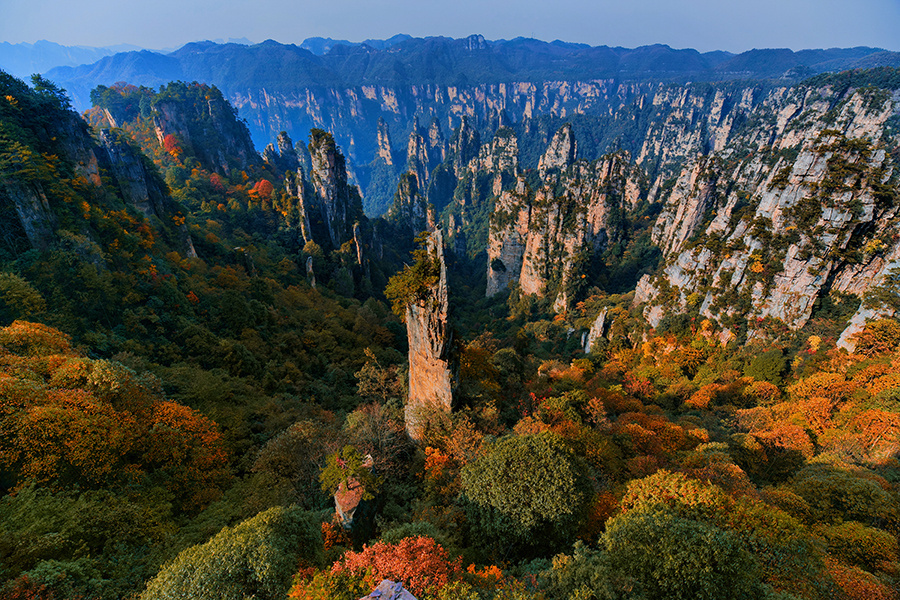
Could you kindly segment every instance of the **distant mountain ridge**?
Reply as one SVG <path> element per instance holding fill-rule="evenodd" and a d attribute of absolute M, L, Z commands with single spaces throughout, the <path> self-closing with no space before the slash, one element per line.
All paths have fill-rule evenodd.
<path fill-rule="evenodd" d="M 104 57 L 124 52 L 139 50 L 138 46 L 124 45 L 105 47 L 65 46 L 44 40 L 39 40 L 33 44 L 27 43 L 12 44 L 7 42 L 0 42 L 0 68 L 13 76 L 23 79 L 29 78 L 31 74 L 44 72 L 57 66 L 74 66 L 94 62 Z"/>
<path fill-rule="evenodd" d="M 872 48 L 791 51 L 786 49 L 754 50 L 735 55 L 720 51 L 704 53 L 658 45 L 629 49 L 520 38 L 492 41 L 476 34 L 463 39 L 394 37 L 389 40 L 348 45 L 341 41 L 318 38 L 303 42 L 308 48 L 269 41 L 249 46 L 196 41 L 166 55 L 146 51 L 117 54 L 88 65 L 53 69 L 46 76 L 68 91 L 78 109 L 87 108 L 91 88 L 123 82 L 155 88 L 174 80 L 203 82 L 218 87 L 246 122 L 257 150 L 263 148 L 284 131 L 294 140 L 304 140 L 311 128 L 329 131 L 355 167 L 348 175 L 364 192 L 365 210 L 378 215 L 390 204 L 404 165 L 377 164 L 377 156 L 409 156 L 409 143 L 415 142 L 417 122 L 426 127 L 436 122 L 441 130 L 452 133 L 466 116 L 481 135 L 492 135 L 501 124 L 519 124 L 522 135 L 534 139 L 535 128 L 526 123 L 545 117 L 573 120 L 583 116 L 603 118 L 651 97 L 670 84 L 758 87 L 787 86 L 819 73 L 878 65 L 900 65 L 900 54 Z M 594 127 L 592 159 L 629 141 L 612 139 L 607 129 Z M 525 165 L 538 158 L 533 149 L 548 142 L 552 132 L 544 132 L 522 152 Z M 629 135 L 632 125 L 620 122 L 620 137 Z"/>
<path fill-rule="evenodd" d="M 312 86 L 345 88 L 366 85 L 413 85 L 420 84 L 457 85 L 530 81 L 586 81 L 609 78 L 633 81 L 718 81 L 732 79 L 802 78 L 814 74 L 855 68 L 900 65 L 900 53 L 865 47 L 820 50 L 756 49 L 736 55 L 720 51 L 702 53 L 692 49 L 674 49 L 664 45 L 643 46 L 635 49 L 542 41 L 526 38 L 490 41 L 479 35 L 458 39 L 439 37 L 416 38 L 400 35 L 384 40 L 367 40 L 361 44 L 327 38 L 308 38 L 300 46 L 268 40 L 251 46 L 231 43 L 192 42 L 165 56 L 145 51 L 119 53 L 86 65 L 58 67 L 47 72 L 47 77 L 69 90 L 76 108 L 88 108 L 88 92 L 96 85 L 127 81 L 136 85 L 154 85 L 180 78 L 217 85 L 228 97 L 252 87 L 277 92 Z"/>

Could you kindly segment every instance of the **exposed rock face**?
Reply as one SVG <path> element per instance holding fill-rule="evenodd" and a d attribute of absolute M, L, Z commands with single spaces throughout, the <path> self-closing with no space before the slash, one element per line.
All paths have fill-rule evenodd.
<path fill-rule="evenodd" d="M 286 173 L 284 182 L 285 190 L 287 194 L 288 204 L 280 207 L 281 218 L 284 226 L 291 230 L 295 230 L 298 235 L 298 242 L 301 246 L 313 240 L 309 203 L 312 195 L 302 167 L 298 167 L 296 171 Z"/>
<path fill-rule="evenodd" d="M 401 176 L 394 202 L 387 216 L 388 220 L 395 223 L 412 237 L 423 231 L 433 230 L 435 223 L 433 209 L 419 192 L 416 175 L 409 173 L 405 173 Z"/>
<path fill-rule="evenodd" d="M 452 159 L 452 164 L 453 170 L 457 178 L 461 178 L 467 169 L 469 164 L 472 159 L 478 156 L 480 149 L 480 134 L 467 117 L 463 117 L 460 126 L 450 144 L 449 154 Z"/>
<path fill-rule="evenodd" d="M 406 430 L 413 440 L 421 440 L 429 414 L 438 411 L 450 412 L 452 405 L 452 377 L 450 365 L 450 353 L 452 337 L 448 322 L 449 304 L 446 267 L 444 259 L 442 234 L 440 229 L 435 229 L 428 238 L 427 247 L 428 256 L 439 262 L 439 281 L 430 289 L 426 299 L 408 304 L 405 317 L 409 344 L 409 395 L 405 411 Z"/>
<path fill-rule="evenodd" d="M 147 217 L 164 218 L 167 213 L 165 206 L 168 199 L 165 191 L 165 184 L 160 179 L 153 165 L 148 165 L 139 153 L 131 147 L 126 139 L 111 131 L 105 130 L 100 132 L 100 144 L 106 155 L 101 164 L 108 169 L 115 178 L 124 199 Z"/>
<path fill-rule="evenodd" d="M 603 308 L 596 318 L 589 331 L 584 334 L 583 341 L 583 349 L 585 353 L 590 353 L 595 341 L 604 335 L 606 327 L 607 308 Z"/>
<path fill-rule="evenodd" d="M 893 264 L 898 242 L 897 206 L 888 199 L 897 193 L 897 169 L 885 151 L 884 122 L 899 112 L 897 95 L 871 89 L 798 88 L 773 90 L 749 113 L 754 127 L 746 127 L 706 159 L 688 165 L 680 175 L 654 228 L 654 240 L 664 249 L 667 265 L 661 278 L 651 280 L 648 276 L 638 287 L 635 301 L 651 303 L 645 314 L 654 326 L 662 315 L 652 307 L 661 305 L 670 310 L 699 309 L 699 314 L 735 325 L 734 319 L 778 318 L 791 328 L 799 328 L 809 319 L 816 299 L 833 291 L 859 295 L 882 279 Z"/>
<path fill-rule="evenodd" d="M 577 151 L 577 147 L 571 124 L 567 123 L 557 131 L 544 154 L 539 161 L 538 168 L 542 178 L 546 177 L 548 171 L 553 169 L 564 170 L 574 163 Z"/>
<path fill-rule="evenodd" d="M 279 133 L 276 141 L 279 154 L 281 158 L 281 165 L 283 169 L 287 171 L 294 170 L 300 167 L 300 161 L 295 147 L 287 132 L 283 131 Z"/>
<path fill-rule="evenodd" d="M 175 135 L 206 170 L 228 176 L 233 169 L 243 170 L 252 164 L 259 164 L 261 160 L 254 147 L 246 126 L 236 118 L 236 113 L 216 88 L 205 88 L 205 101 L 189 102 L 179 99 L 166 99 L 156 103 L 153 120 L 158 140 L 161 146 L 168 135 Z"/>
<path fill-rule="evenodd" d="M 415 175 L 419 189 L 426 189 L 431 168 L 431 164 L 429 158 L 428 146 L 425 139 L 419 130 L 418 124 L 418 120 L 414 119 L 407 148 L 407 171 Z"/>
<path fill-rule="evenodd" d="M 568 166 L 565 171 L 550 174 L 538 191 L 529 190 L 523 178 L 519 178 L 514 190 L 504 191 L 497 200 L 491 219 L 488 249 L 487 295 L 491 296 L 516 282 L 523 294 L 552 295 L 556 310 L 564 310 L 585 281 L 588 257 L 603 250 L 610 239 L 617 239 L 621 234 L 618 218 L 634 201 L 629 195 L 638 190 L 636 170 L 628 164 L 627 156 L 612 155 L 593 163 L 578 161 Z"/>
<path fill-rule="evenodd" d="M 42 126 L 41 134 L 51 145 L 45 152 L 44 157 L 51 155 L 63 186 L 70 185 L 72 180 L 104 189 L 97 194 L 98 202 L 112 201 L 113 205 L 105 208 L 121 209 L 123 204 L 137 210 L 159 231 L 163 231 L 168 240 L 186 256 L 197 256 L 186 227 L 173 224 L 174 209 L 165 184 L 153 165 L 130 141 L 123 132 L 104 130 L 99 133 L 99 141 L 92 136 L 84 121 L 75 112 L 60 110 L 48 125 Z M 72 208 L 70 200 L 64 202 L 53 188 L 46 189 L 37 179 L 19 175 L 13 171 L 7 171 L 0 179 L 0 216 L 3 220 L 0 243 L 16 252 L 22 251 L 24 243 L 35 249 L 45 249 L 57 243 L 59 226 L 71 230 L 72 226 L 65 224 Z M 87 230 L 82 230 L 88 237 L 93 234 Z"/>
<path fill-rule="evenodd" d="M 417 600 L 409 591 L 404 588 L 402 582 L 395 582 L 385 579 L 368 595 L 359 600 Z"/>
<path fill-rule="evenodd" d="M 312 256 L 308 256 L 306 262 L 306 274 L 312 288 L 316 288 L 316 280 L 314 270 L 313 260 Z"/>
<path fill-rule="evenodd" d="M 338 149 L 331 135 L 321 130 L 312 130 L 310 137 L 309 150 L 312 162 L 310 177 L 311 194 L 315 205 L 319 210 L 328 234 L 328 242 L 332 248 L 339 248 L 344 242 L 353 239 L 353 225 L 363 218 L 361 200 L 357 187 L 348 185 L 345 159 Z"/>
<path fill-rule="evenodd" d="M 522 260 L 525 250 L 525 244 L 529 231 L 531 208 L 529 193 L 524 178 L 520 178 L 514 190 L 503 192 L 495 205 L 495 215 L 502 215 L 510 220 L 504 223 L 499 216 L 492 220 L 491 234 L 489 240 L 486 296 L 490 297 L 508 288 L 510 284 L 518 282 L 522 269 Z"/>
<path fill-rule="evenodd" d="M 383 118 L 379 118 L 377 125 L 377 157 L 384 161 L 385 164 L 389 166 L 394 166 L 393 154 L 388 125 L 387 125 Z"/>
<path fill-rule="evenodd" d="M 680 247 L 700 225 L 703 218 L 715 199 L 715 175 L 704 170 L 708 161 L 705 157 L 700 157 L 692 167 L 686 167 L 676 182 L 667 202 L 669 209 L 663 212 L 654 225 L 651 240 L 660 247 L 664 253 L 669 253 Z"/>
<path fill-rule="evenodd" d="M 291 139 L 286 132 L 282 131 L 278 136 L 275 144 L 268 144 L 264 150 L 263 158 L 277 173 L 281 173 L 294 171 L 300 168 L 300 162 L 298 154 Z"/>
<path fill-rule="evenodd" d="M 428 144 L 429 162 L 432 164 L 439 164 L 445 160 L 446 156 L 446 142 L 444 138 L 440 122 L 435 116 L 432 120 L 428 130 Z"/>
<path fill-rule="evenodd" d="M 4 179 L 0 183 L 0 202 L 5 203 L 10 202 L 13 206 L 19 222 L 26 237 L 32 248 L 39 249 L 44 249 L 54 240 L 57 221 L 55 216 L 51 209 L 48 199 L 41 186 L 37 184 L 27 184 L 22 181 Z"/>

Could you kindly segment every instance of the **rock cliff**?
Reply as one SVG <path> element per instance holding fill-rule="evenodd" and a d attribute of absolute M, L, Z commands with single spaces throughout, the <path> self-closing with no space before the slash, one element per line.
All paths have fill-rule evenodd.
<path fill-rule="evenodd" d="M 167 205 L 171 203 L 165 183 L 160 177 L 155 167 L 140 151 L 131 146 L 127 138 L 117 130 L 104 130 L 99 133 L 100 147 L 100 158 L 98 162 L 112 174 L 125 201 L 139 210 L 145 217 L 162 219 L 167 217 L 171 211 Z"/>
<path fill-rule="evenodd" d="M 340 248 L 343 243 L 353 239 L 353 225 L 363 219 L 361 198 L 357 188 L 348 184 L 348 179 L 345 159 L 329 133 L 321 130 L 314 130 L 310 132 L 309 152 L 311 157 L 312 165 L 309 177 L 311 202 L 306 206 L 306 210 L 318 210 L 327 232 L 328 240 L 317 240 L 320 244 L 324 242 L 331 248 Z"/>
<path fill-rule="evenodd" d="M 160 145 L 164 145 L 167 136 L 174 136 L 178 143 L 183 145 L 186 152 L 195 157 L 206 170 L 228 176 L 235 168 L 239 171 L 262 162 L 254 147 L 247 126 L 237 118 L 237 112 L 224 98 L 217 88 L 199 84 L 186 84 L 179 82 L 170 84 L 154 99 L 153 122 Z"/>
<path fill-rule="evenodd" d="M 18 110 L 4 113 L 4 128 L 10 135 L 0 145 L 0 248 L 15 256 L 29 247 L 41 250 L 55 245 L 60 239 L 62 229 L 89 238 L 97 238 L 88 210 L 96 208 L 100 214 L 126 209 L 143 218 L 175 249 L 187 256 L 196 256 L 184 223 L 176 224 L 177 208 L 169 196 L 167 187 L 150 160 L 144 156 L 120 130 L 102 130 L 95 138 L 85 122 L 51 89 L 38 92 L 0 71 L 0 89 L 3 99 Z"/>
<path fill-rule="evenodd" d="M 519 177 L 515 189 L 501 192 L 492 213 L 487 254 L 487 295 L 491 296 L 517 282 L 522 294 L 552 295 L 555 310 L 564 310 L 588 280 L 590 263 L 609 243 L 623 237 L 622 216 L 636 201 L 639 194 L 638 172 L 629 162 L 627 155 L 613 154 L 595 162 L 574 161 L 574 143 L 570 127 L 565 126 L 558 132 L 541 161 L 543 174 L 538 189 L 531 191 L 523 177 Z"/>
<path fill-rule="evenodd" d="M 300 159 L 291 139 L 287 132 L 283 131 L 278 134 L 275 144 L 268 144 L 264 150 L 263 157 L 266 163 L 270 165 L 277 173 L 282 173 L 295 171 L 301 166 Z"/>
<path fill-rule="evenodd" d="M 401 175 L 393 205 L 386 216 L 387 220 L 392 222 L 396 225 L 411 239 L 423 231 L 431 231 L 435 225 L 435 217 L 433 208 L 419 192 L 418 179 L 415 174 L 409 172 Z"/>
<path fill-rule="evenodd" d="M 429 415 L 434 412 L 449 412 L 452 407 L 453 379 L 450 362 L 452 335 L 448 322 L 449 301 L 446 266 L 444 258 L 443 237 L 440 229 L 436 229 L 429 235 L 426 248 L 427 260 L 435 261 L 439 275 L 437 282 L 429 288 L 424 296 L 407 304 L 405 316 L 409 346 L 409 394 L 405 412 L 406 429 L 412 439 L 420 440 L 427 424 Z"/>
<path fill-rule="evenodd" d="M 895 267 L 900 231 L 897 220 L 897 172 L 892 155 L 897 147 L 887 123 L 900 112 L 900 94 L 870 87 L 804 86 L 769 91 L 749 112 L 746 122 L 724 144 L 684 168 L 666 195 L 660 194 L 665 206 L 653 230 L 653 239 L 664 250 L 665 268 L 658 277 L 645 277 L 638 286 L 635 301 L 649 303 L 644 315 L 656 326 L 665 311 L 695 312 L 707 318 L 716 318 L 729 327 L 741 329 L 771 317 L 796 330 L 807 322 L 817 299 L 834 292 L 861 296 Z"/>

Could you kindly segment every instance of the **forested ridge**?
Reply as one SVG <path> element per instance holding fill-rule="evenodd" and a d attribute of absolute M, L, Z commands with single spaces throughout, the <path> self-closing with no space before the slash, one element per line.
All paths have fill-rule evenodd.
<path fill-rule="evenodd" d="M 874 318 L 856 337 L 852 354 L 835 343 L 853 308 L 823 297 L 808 323 L 796 331 L 769 317 L 740 341 L 697 313 L 667 314 L 652 328 L 630 290 L 621 293 L 622 263 L 647 256 L 649 208 L 621 216 L 631 233 L 603 256 L 605 279 L 578 285 L 572 304 L 559 311 L 550 297 L 505 292 L 485 299 L 484 254 L 447 251 L 455 377 L 454 410 L 432 414 L 422 440 L 413 444 L 406 431 L 407 339 L 401 307 L 422 298 L 439 270 L 399 208 L 386 219 L 366 219 L 340 167 L 344 160 L 330 133 L 314 130 L 293 161 L 290 143 L 268 160 L 240 152 L 247 133 L 216 87 L 179 81 L 156 89 L 127 86 L 97 89 L 85 121 L 70 110 L 63 91 L 39 77 L 29 86 L 0 72 L 0 567 L 1 599 L 178 598 L 360 598 L 386 579 L 399 581 L 419 599 L 626 598 L 897 599 L 900 582 L 900 464 L 900 322 Z M 354 223 L 312 207 L 316 188 L 341 198 Z M 334 513 L 355 486 L 362 486 L 351 528 Z M 586 351 L 580 334 L 591 329 L 601 313 L 607 326 Z"/>

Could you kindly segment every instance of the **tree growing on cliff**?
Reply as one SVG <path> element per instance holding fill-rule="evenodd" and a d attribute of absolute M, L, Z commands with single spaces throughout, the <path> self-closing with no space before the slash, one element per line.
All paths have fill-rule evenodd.
<path fill-rule="evenodd" d="M 417 247 L 412 254 L 414 261 L 412 265 L 406 265 L 401 272 L 391 277 L 385 290 L 386 297 L 391 301 L 393 311 L 399 318 L 404 319 L 407 305 L 418 302 L 424 302 L 428 297 L 431 289 L 439 282 L 441 265 L 440 261 L 436 253 L 429 251 L 428 242 L 428 233 L 424 232 L 415 238 Z"/>

